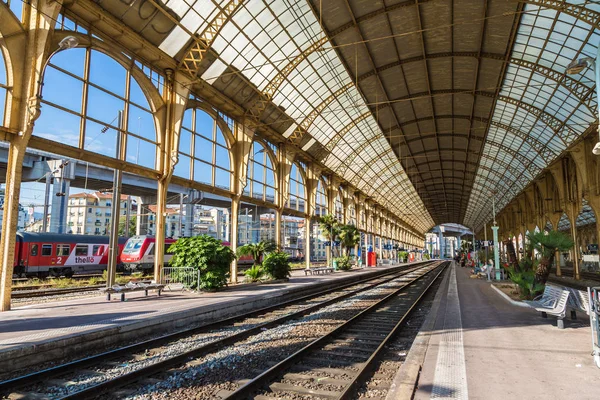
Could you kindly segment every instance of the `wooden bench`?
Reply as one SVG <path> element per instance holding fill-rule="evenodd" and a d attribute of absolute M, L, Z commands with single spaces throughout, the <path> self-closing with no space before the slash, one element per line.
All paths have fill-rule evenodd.
<path fill-rule="evenodd" d="M 165 286 L 165 285 L 153 283 L 148 284 L 142 283 L 134 283 L 130 282 L 125 285 L 114 285 L 110 288 L 102 288 L 99 290 L 107 294 L 107 300 L 110 301 L 112 294 L 120 294 L 120 300 L 125 302 L 125 297 L 126 293 L 133 292 L 144 291 L 147 297 L 149 291 L 154 290 L 158 292 L 158 296 L 161 296 L 161 293 Z"/>
<path fill-rule="evenodd" d="M 557 326 L 560 330 L 564 328 L 564 319 L 568 305 L 568 300 L 570 296 L 571 292 L 566 289 L 557 288 L 558 291 L 554 290 L 553 292 L 557 297 L 554 298 L 555 301 L 547 306 L 535 307 L 536 311 L 542 312 L 542 317 L 546 318 L 548 313 L 549 314 L 557 317 Z"/>
<path fill-rule="evenodd" d="M 317 274 L 325 274 L 331 272 L 332 272 L 335 270 L 331 267 L 318 267 L 316 268 L 309 268 L 304 270 L 305 274 L 305 275 L 312 274 L 310 275 Z"/>

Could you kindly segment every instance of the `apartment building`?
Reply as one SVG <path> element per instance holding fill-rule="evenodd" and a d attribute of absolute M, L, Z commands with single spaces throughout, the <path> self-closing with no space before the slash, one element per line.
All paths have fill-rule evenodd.
<path fill-rule="evenodd" d="M 93 193 L 83 193 L 73 194 L 69 196 L 67 222 L 68 228 L 67 232 L 75 234 L 102 235 L 107 235 L 110 230 L 110 225 L 112 209 L 112 194 L 108 193 L 95 192 Z M 127 195 L 121 195 L 120 216 L 126 216 L 129 208 L 130 216 L 134 216 L 137 209 L 135 202 Z"/>

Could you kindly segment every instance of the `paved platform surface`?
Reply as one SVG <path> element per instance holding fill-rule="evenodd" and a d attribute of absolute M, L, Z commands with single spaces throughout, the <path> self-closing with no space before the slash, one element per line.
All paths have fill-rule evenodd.
<path fill-rule="evenodd" d="M 276 284 L 244 285 L 233 286 L 225 290 L 213 293 L 196 293 L 165 290 L 160 298 L 153 292 L 146 298 L 143 292 L 127 293 L 127 301 L 121 302 L 118 296 L 114 296 L 113 300 L 107 301 L 104 296 L 83 298 L 17 307 L 8 312 L 0 313 L 0 351 L 38 344 L 76 334 L 100 330 L 166 316 L 191 309 L 220 307 L 222 303 L 245 301 L 272 296 L 276 293 L 287 291 L 299 286 L 307 286 L 390 267 L 371 267 L 343 272 L 306 276 L 302 270 L 293 271 L 289 282 Z"/>
<path fill-rule="evenodd" d="M 489 283 L 479 279 L 470 279 L 468 269 L 454 266 L 443 294 L 434 327 L 431 333 L 423 367 L 415 395 L 416 400 L 435 398 L 462 399 L 545 399 L 600 399 L 600 369 L 596 368 L 591 357 L 591 332 L 587 315 L 581 315 L 577 321 L 565 320 L 565 330 L 558 330 L 555 318 L 544 319 L 535 310 L 512 305 L 491 288 Z"/>

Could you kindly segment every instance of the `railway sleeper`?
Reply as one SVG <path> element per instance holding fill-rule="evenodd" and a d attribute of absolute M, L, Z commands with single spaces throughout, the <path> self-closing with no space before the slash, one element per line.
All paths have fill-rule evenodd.
<path fill-rule="evenodd" d="M 362 368 L 363 363 L 344 360 L 338 360 L 332 361 L 330 358 L 324 359 L 316 357 L 304 357 L 303 360 L 316 364 L 320 366 L 327 365 L 327 367 L 331 368 L 331 365 L 336 364 L 334 365 L 341 366 L 350 367 L 356 369 Z M 332 367 L 335 368 L 337 367 Z"/>
<path fill-rule="evenodd" d="M 304 395 L 309 395 L 332 399 L 337 399 L 340 393 L 334 391 L 320 390 L 307 388 L 300 386 L 292 385 L 284 383 L 273 383 L 268 386 L 275 394 L 283 392 L 286 393 L 294 393 Z"/>
<path fill-rule="evenodd" d="M 320 384 L 326 384 L 342 386 L 347 385 L 351 382 L 351 379 L 341 379 L 328 377 L 324 377 L 316 375 L 309 375 L 293 373 L 288 373 L 283 376 L 284 379 L 289 380 L 301 382 L 312 382 Z"/>
<path fill-rule="evenodd" d="M 370 354 L 374 352 L 377 346 L 371 346 L 367 347 L 358 345 L 357 344 L 345 341 L 337 341 L 337 340 L 323 348 L 324 350 L 337 349 L 342 349 L 342 350 L 347 348 L 354 351 L 366 352 Z"/>
<path fill-rule="evenodd" d="M 354 352 L 351 349 L 347 350 L 336 348 L 333 349 L 329 350 L 324 350 L 321 354 L 325 357 L 332 355 L 341 357 L 355 359 L 360 360 L 364 360 L 369 357 L 368 356 L 368 355 L 352 353 Z"/>
<path fill-rule="evenodd" d="M 292 367 L 292 370 L 301 372 L 301 374 L 307 372 L 314 372 L 324 374 L 331 376 L 342 377 L 348 376 L 348 379 L 353 379 L 356 375 L 355 371 L 344 369 L 325 367 L 315 367 L 309 366 L 302 364 L 297 364 Z"/>

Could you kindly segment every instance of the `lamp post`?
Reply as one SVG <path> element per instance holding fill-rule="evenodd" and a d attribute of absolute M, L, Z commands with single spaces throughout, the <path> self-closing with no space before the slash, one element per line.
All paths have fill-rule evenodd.
<path fill-rule="evenodd" d="M 585 57 L 578 60 L 574 60 L 567 66 L 566 73 L 570 75 L 574 75 L 580 73 L 587 67 L 593 68 L 595 73 L 596 92 L 598 107 L 599 119 L 600 121 L 600 66 L 597 64 L 600 59 L 600 43 L 597 48 L 597 54 L 595 59 L 591 57 Z M 598 130 L 599 136 L 599 140 L 594 147 L 592 151 L 594 155 L 600 155 L 600 124 Z"/>
<path fill-rule="evenodd" d="M 494 250 L 494 256 L 495 270 L 496 280 L 501 280 L 500 265 L 499 250 L 500 248 L 498 240 L 498 230 L 499 228 L 496 221 L 495 206 L 495 196 L 497 193 L 496 191 L 492 191 L 492 202 L 493 220 L 493 224 L 492 228 L 493 232 Z"/>

